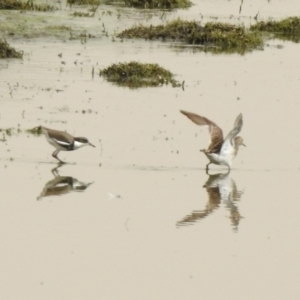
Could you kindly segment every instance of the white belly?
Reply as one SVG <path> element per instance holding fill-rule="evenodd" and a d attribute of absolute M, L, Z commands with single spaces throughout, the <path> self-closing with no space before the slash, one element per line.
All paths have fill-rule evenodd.
<path fill-rule="evenodd" d="M 227 156 L 220 154 L 212 153 L 208 153 L 204 152 L 204 153 L 207 157 L 211 163 L 218 165 L 224 165 L 229 167 L 230 169 L 234 156 L 230 155 L 225 155 Z"/>

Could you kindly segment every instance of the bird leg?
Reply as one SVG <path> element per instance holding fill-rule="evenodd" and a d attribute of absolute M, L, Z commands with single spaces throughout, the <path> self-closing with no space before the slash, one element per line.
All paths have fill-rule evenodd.
<path fill-rule="evenodd" d="M 55 150 L 52 155 L 53 157 L 57 159 L 60 163 L 64 164 L 65 162 L 59 159 L 57 156 L 60 151 L 61 150 Z"/>
<path fill-rule="evenodd" d="M 59 172 L 58 174 L 58 170 L 62 165 L 63 164 L 58 164 L 56 167 L 51 170 L 51 171 L 55 178 L 60 177 Z"/>
<path fill-rule="evenodd" d="M 209 169 L 209 165 L 212 163 L 210 161 L 206 166 L 206 174 L 210 175 L 208 173 Z"/>

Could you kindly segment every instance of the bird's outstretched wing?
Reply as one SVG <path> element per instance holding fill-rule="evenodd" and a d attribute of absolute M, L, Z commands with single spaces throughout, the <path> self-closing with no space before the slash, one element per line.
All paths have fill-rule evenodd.
<path fill-rule="evenodd" d="M 241 130 L 243 125 L 243 118 L 241 112 L 237 117 L 234 124 L 234 128 L 229 132 L 224 141 L 224 143 L 226 142 L 230 142 L 233 147 L 234 145 L 233 140 Z"/>
<path fill-rule="evenodd" d="M 224 156 L 231 155 L 234 151 L 236 155 L 237 149 L 237 148 L 235 144 L 235 139 L 237 135 L 241 130 L 243 125 L 243 121 L 242 114 L 239 114 L 236 119 L 234 124 L 234 128 L 229 132 L 224 141 L 221 150 L 221 154 Z"/>
<path fill-rule="evenodd" d="M 210 139 L 210 143 L 206 151 L 210 153 L 218 153 L 220 150 L 222 146 L 223 142 L 223 134 L 221 128 L 216 124 L 210 120 L 202 116 L 189 112 L 188 112 L 181 110 L 180 112 L 186 116 L 193 122 L 198 125 L 203 126 L 201 125 L 207 126 L 209 127 Z"/>

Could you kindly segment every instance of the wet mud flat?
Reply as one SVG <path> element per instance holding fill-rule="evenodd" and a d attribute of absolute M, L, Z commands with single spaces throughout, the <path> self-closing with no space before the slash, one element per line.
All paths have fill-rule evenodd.
<path fill-rule="evenodd" d="M 129 8 L 123 5 L 96 4 L 88 5 L 41 2 L 33 3 L 54 6 L 53 10 L 1 10 L 1 40 L 23 54 L 22 58 L 0 59 L 0 123 L 1 213 L 1 237 L 4 242 L 0 254 L 3 278 L 1 292 L 6 299 L 99 299 L 152 299 L 156 298 L 189 299 L 266 299 L 297 299 L 300 291 L 296 283 L 299 262 L 298 209 L 299 162 L 295 159 L 300 149 L 300 143 L 292 136 L 299 123 L 299 69 L 297 31 L 281 36 L 286 24 L 296 22 L 294 11 L 299 5 L 297 1 L 243 2 L 199 1 L 187 9 L 157 10 Z M 187 43 L 176 38 L 119 36 L 122 32 L 139 28 L 164 29 L 173 23 L 203 27 L 210 22 L 241 33 L 255 31 L 261 39 L 260 44 L 249 51 L 220 51 L 220 47 Z M 187 110 L 207 117 L 221 127 L 225 136 L 232 128 L 235 118 L 242 112 L 244 123 L 241 133 L 247 147 L 240 149 L 230 173 L 224 167 L 212 166 L 208 175 L 204 170 L 208 160 L 199 150 L 207 147 L 209 136 L 207 129 L 193 124 L 180 114 L 179 110 Z M 40 125 L 88 138 L 95 146 L 58 154 L 67 164 L 59 165 L 51 155 L 55 150 L 36 129 Z M 173 85 L 170 79 L 157 76 L 156 85 L 126 87 L 124 83 L 129 74 L 141 75 L 123 68 L 133 62 L 134 66 L 158 66 L 171 73 L 177 84 Z M 107 80 L 100 72 L 116 66 L 120 82 Z M 186 35 L 192 34 L 186 26 Z"/>

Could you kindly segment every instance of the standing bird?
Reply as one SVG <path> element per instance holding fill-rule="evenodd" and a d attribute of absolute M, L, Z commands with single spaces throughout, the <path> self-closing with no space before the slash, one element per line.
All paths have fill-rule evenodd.
<path fill-rule="evenodd" d="M 222 131 L 220 127 L 213 122 L 206 118 L 193 113 L 188 112 L 180 110 L 180 112 L 186 116 L 192 121 L 198 125 L 205 125 L 209 127 L 210 139 L 210 143 L 207 149 L 199 150 L 206 155 L 210 162 L 206 166 L 206 171 L 208 171 L 209 166 L 211 163 L 219 165 L 226 165 L 230 170 L 231 168 L 233 159 L 234 159 L 238 152 L 239 146 L 243 145 L 244 146 L 242 137 L 236 135 L 242 130 L 243 123 L 242 114 L 239 114 L 236 119 L 234 124 L 234 128 L 230 131 L 224 141 Z"/>
<path fill-rule="evenodd" d="M 65 163 L 57 157 L 58 153 L 61 151 L 71 151 L 76 150 L 84 146 L 91 145 L 89 146 L 95 147 L 94 145 L 89 142 L 87 138 L 83 137 L 74 137 L 71 135 L 65 132 L 51 129 L 41 126 L 41 129 L 44 134 L 45 135 L 48 142 L 57 149 L 53 152 L 52 156 L 57 159 L 60 163 Z"/>

